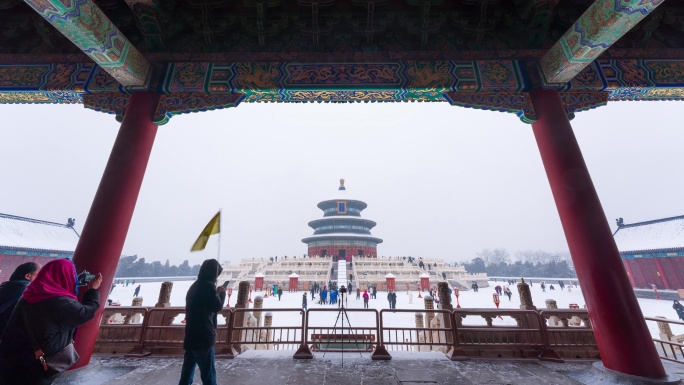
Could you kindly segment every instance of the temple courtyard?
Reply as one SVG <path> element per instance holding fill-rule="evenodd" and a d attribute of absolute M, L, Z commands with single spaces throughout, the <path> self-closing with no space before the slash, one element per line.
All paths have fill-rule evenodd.
<path fill-rule="evenodd" d="M 550 299 L 555 300 L 559 309 L 568 309 L 572 303 L 584 308 L 585 302 L 581 287 L 572 287 L 570 292 L 567 286 L 563 292 L 558 288 L 557 281 L 546 280 L 547 290 L 543 292 L 536 279 L 530 288 L 534 305 L 541 309 L 546 307 L 545 300 Z M 161 282 L 132 283 L 127 286 L 120 284 L 115 287 L 109 298 L 123 306 L 130 306 L 135 289 L 140 283 L 141 289 L 139 294 L 143 299 L 142 306 L 153 307 L 158 299 Z M 503 286 L 507 283 L 500 281 L 489 281 L 489 287 L 481 288 L 476 292 L 469 290 L 460 292 L 458 303 L 465 309 L 483 308 L 484 309 L 496 309 L 493 299 L 494 287 L 498 285 Z M 677 319 L 671 300 L 660 300 L 644 298 L 638 298 L 638 302 L 645 317 L 663 316 L 669 319 Z M 295 309 L 301 307 L 303 291 L 289 292 L 285 291 L 280 301 L 275 297 L 264 298 L 263 309 L 282 308 Z M 423 299 L 419 298 L 417 290 L 411 290 L 413 297 L 411 305 L 405 288 L 397 290 L 397 309 L 425 310 Z M 175 281 L 173 285 L 171 296 L 171 306 L 185 307 L 185 295 L 193 281 Z M 499 307 L 503 309 L 519 309 L 520 301 L 515 285 L 509 287 L 513 293 L 511 300 L 501 295 Z M 391 325 L 414 325 L 413 313 L 397 313 L 387 317 Z M 374 309 L 388 309 L 387 291 L 378 291 L 377 298 L 369 300 L 369 308 Z M 353 294 L 346 302 L 346 307 L 350 309 L 363 309 L 363 302 Z M 493 320 L 493 325 L 515 325 L 515 319 L 505 316 L 501 319 L 497 318 Z M 334 305 L 318 305 L 318 294 L 313 302 L 307 293 L 308 308 L 334 308 Z M 659 330 L 655 322 L 647 321 L 651 337 L 658 337 Z M 355 317 L 364 317 L 361 313 L 348 312 L 353 326 L 359 326 L 365 320 L 359 319 L 357 325 L 353 325 Z M 673 334 L 684 334 L 684 326 L 672 325 Z M 234 307 L 237 297 L 237 290 L 234 290 L 229 303 Z M 335 319 L 335 312 L 319 316 L 329 318 L 332 324 Z M 275 315 L 273 321 L 274 326 L 281 324 L 282 319 Z M 265 296 L 263 292 L 252 292 L 252 300 L 257 296 Z M 464 325 L 475 321 L 481 324 L 482 320 L 472 320 L 465 318 Z M 456 307 L 457 303 L 456 299 L 452 294 L 452 304 Z M 555 290 L 548 289 L 554 283 Z M 176 322 L 183 320 L 181 315 Z M 222 322 L 221 316 L 218 323 Z M 565 280 L 566 285 L 570 282 Z"/>

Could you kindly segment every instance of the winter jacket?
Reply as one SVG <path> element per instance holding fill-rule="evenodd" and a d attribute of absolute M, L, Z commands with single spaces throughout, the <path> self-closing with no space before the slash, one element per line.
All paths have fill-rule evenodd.
<path fill-rule="evenodd" d="M 46 357 L 53 355 L 68 345 L 74 337 L 75 329 L 93 318 L 99 306 L 100 291 L 95 289 L 90 289 L 84 294 L 82 303 L 68 297 L 62 296 L 49 298 L 32 304 L 20 299 L 13 314 L 8 323 L 0 343 L 0 377 L 5 377 L 9 384 L 13 383 L 9 378 L 41 378 L 43 372 L 42 367 L 36 358 L 24 322 L 22 308 L 26 311 L 32 331 L 39 345 Z M 19 382 L 25 384 L 37 383 L 31 380 Z"/>
<path fill-rule="evenodd" d="M 213 347 L 216 341 L 217 313 L 222 309 L 225 298 L 225 292 L 218 294 L 216 286 L 216 280 L 222 270 L 219 263 L 214 259 L 204 260 L 199 272 L 198 278 L 191 286 L 188 291 L 186 297 L 186 318 L 185 335 L 183 348 L 189 350 L 203 349 Z"/>
<path fill-rule="evenodd" d="M 22 293 L 30 282 L 30 281 L 24 279 L 9 281 L 0 284 L 0 337 L 4 330 L 16 305 L 17 301 L 21 298 Z"/>

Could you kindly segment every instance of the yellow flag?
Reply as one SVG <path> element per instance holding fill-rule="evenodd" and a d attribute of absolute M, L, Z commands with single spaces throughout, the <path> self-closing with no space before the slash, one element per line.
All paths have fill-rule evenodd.
<path fill-rule="evenodd" d="M 216 234 L 220 233 L 220 210 L 209 222 L 203 230 L 194 244 L 191 249 L 191 251 L 199 251 L 205 248 L 210 236 Z"/>

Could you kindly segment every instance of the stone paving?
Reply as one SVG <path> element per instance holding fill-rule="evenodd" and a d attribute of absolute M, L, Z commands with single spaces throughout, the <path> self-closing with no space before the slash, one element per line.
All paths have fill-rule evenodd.
<path fill-rule="evenodd" d="M 499 385 L 560 385 L 601 384 L 606 385 L 619 383 L 603 377 L 592 367 L 593 361 L 573 361 L 560 364 L 530 360 L 476 360 L 453 362 L 446 359 L 442 353 L 393 353 L 392 361 L 371 361 L 368 354 L 348 353 L 328 353 L 324 356 L 318 352 L 313 360 L 294 360 L 288 352 L 251 351 L 239 356 L 235 360 L 220 359 L 216 361 L 218 384 L 336 385 L 351 384 L 385 385 L 452 384 L 474 385 L 478 384 Z M 164 385 L 177 384 L 183 360 L 179 357 L 169 358 L 150 357 L 137 359 L 114 357 L 94 357 L 91 364 L 85 368 L 67 373 L 55 381 L 55 385 L 90 385 L 95 384 L 112 385 L 131 384 Z M 684 365 L 667 363 L 668 372 L 684 377 Z M 202 384 L 198 372 L 196 372 L 194 384 Z"/>

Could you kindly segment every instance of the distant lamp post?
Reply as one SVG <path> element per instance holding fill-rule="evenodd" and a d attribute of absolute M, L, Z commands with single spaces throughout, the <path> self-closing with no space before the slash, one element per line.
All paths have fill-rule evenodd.
<path fill-rule="evenodd" d="M 231 288 L 227 288 L 227 296 L 228 298 L 227 302 L 226 307 L 230 307 L 229 301 L 230 303 L 230 298 L 232 294 L 233 289 Z"/>
<path fill-rule="evenodd" d="M 461 308 L 459 300 L 459 294 L 460 296 L 459 290 L 458 288 L 454 288 L 454 294 L 456 298 L 457 302 L 457 308 Z"/>

